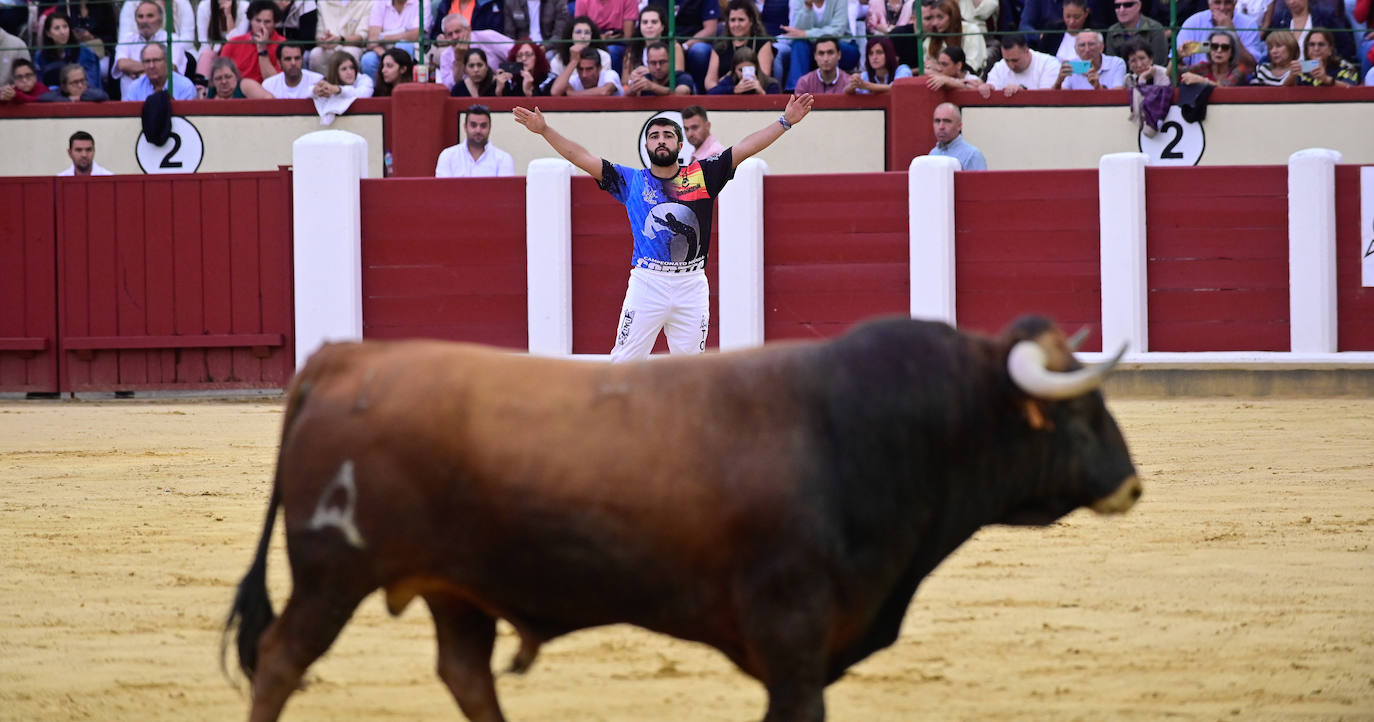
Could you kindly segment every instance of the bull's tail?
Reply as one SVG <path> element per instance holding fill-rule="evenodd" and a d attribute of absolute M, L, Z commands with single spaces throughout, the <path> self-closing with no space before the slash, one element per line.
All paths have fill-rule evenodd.
<path fill-rule="evenodd" d="M 263 632 L 276 618 L 267 589 L 266 578 L 267 557 L 273 528 L 280 503 L 279 484 L 275 480 L 264 526 L 255 557 L 248 571 L 240 582 L 222 635 L 221 646 L 221 667 L 227 676 L 226 656 L 230 637 L 234 636 L 239 659 L 239 666 L 248 680 L 253 679 L 258 664 L 258 642 Z"/>

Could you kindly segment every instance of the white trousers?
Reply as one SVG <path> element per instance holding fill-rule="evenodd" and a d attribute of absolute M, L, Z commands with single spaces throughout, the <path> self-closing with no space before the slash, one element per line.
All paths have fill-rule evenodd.
<path fill-rule="evenodd" d="M 705 350 L 709 321 L 709 285 L 704 271 L 676 274 L 634 267 L 631 272 L 626 295 L 619 319 L 615 344 L 611 352 L 611 362 L 617 363 L 648 358 L 661 329 L 665 332 L 670 350 L 673 354 L 698 354 Z"/>

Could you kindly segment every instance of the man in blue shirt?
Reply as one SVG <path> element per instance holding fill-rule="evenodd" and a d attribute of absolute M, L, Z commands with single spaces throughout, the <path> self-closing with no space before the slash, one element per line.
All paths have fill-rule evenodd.
<path fill-rule="evenodd" d="M 672 353 L 696 354 L 705 350 L 709 319 L 709 294 L 705 270 L 710 241 L 714 200 L 741 162 L 768 147 L 809 113 L 814 99 L 808 94 L 791 97 L 782 116 L 715 156 L 681 165 L 679 161 L 684 131 L 673 120 L 660 116 L 650 120 L 643 136 L 651 167 L 634 169 L 601 159 L 549 127 L 538 108 L 514 107 L 514 120 L 542 137 L 563 157 L 598 181 L 599 186 L 625 205 L 634 241 L 630 278 L 610 359 L 615 363 L 647 358 L 661 330 L 665 332 Z"/>
<path fill-rule="evenodd" d="M 946 102 L 940 104 L 935 110 L 933 123 L 937 144 L 927 155 L 934 156 L 949 156 L 959 161 L 962 170 L 987 170 L 986 160 L 980 150 L 962 139 L 962 120 L 959 108 L 952 103 Z"/>
<path fill-rule="evenodd" d="M 127 101 L 143 101 L 159 90 L 166 89 L 169 69 L 166 60 L 166 47 L 160 44 L 148 43 L 141 52 L 144 74 L 131 84 L 123 99 Z M 177 100 L 196 100 L 197 92 L 194 83 L 184 76 L 173 71 L 171 75 L 172 79 L 172 99 Z"/>

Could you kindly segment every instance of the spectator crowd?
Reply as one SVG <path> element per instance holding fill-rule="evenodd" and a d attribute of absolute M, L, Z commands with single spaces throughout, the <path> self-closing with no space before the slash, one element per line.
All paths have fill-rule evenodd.
<path fill-rule="evenodd" d="M 798 0 L 680 0 L 670 12 L 664 0 L 379 0 L 0 0 L 0 103 L 142 100 L 163 89 L 174 99 L 314 98 L 335 103 L 358 97 L 386 96 L 406 82 L 440 82 L 455 96 L 771 94 L 866 94 L 887 92 L 899 78 L 917 77 L 930 86 L 1015 94 L 1024 90 L 1210 86 L 1349 86 L 1374 83 L 1373 0 Z"/>

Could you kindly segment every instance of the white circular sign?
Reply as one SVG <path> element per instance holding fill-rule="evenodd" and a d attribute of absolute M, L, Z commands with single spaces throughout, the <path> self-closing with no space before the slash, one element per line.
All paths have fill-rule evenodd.
<path fill-rule="evenodd" d="M 195 173 L 202 161 L 204 153 L 202 138 L 195 126 L 183 117 L 175 116 L 171 120 L 171 134 L 164 145 L 154 146 L 141 131 L 136 142 L 136 156 L 142 170 L 147 174 Z"/>
<path fill-rule="evenodd" d="M 1173 106 L 1155 136 L 1147 136 L 1143 127 L 1139 134 L 1139 150 L 1149 156 L 1150 165 L 1177 165 L 1190 166 L 1198 164 L 1205 150 L 1205 134 L 1201 124 L 1184 120 L 1180 106 Z"/>
<path fill-rule="evenodd" d="M 645 148 L 646 138 L 650 122 L 658 118 L 666 118 L 676 123 L 681 130 L 683 123 L 683 119 L 680 112 L 671 110 L 657 113 L 646 120 L 638 137 L 638 153 L 642 166 L 646 168 L 650 166 L 650 160 Z M 695 147 L 686 141 L 685 130 L 678 159 L 680 165 L 684 166 L 690 164 L 692 156 L 695 152 Z"/>

